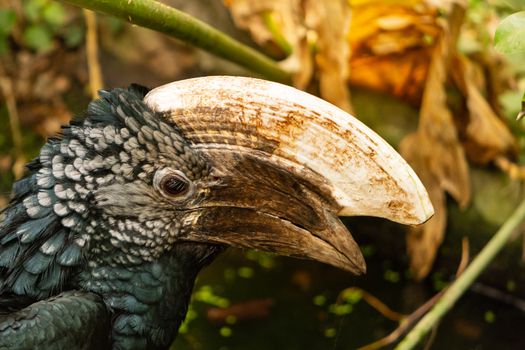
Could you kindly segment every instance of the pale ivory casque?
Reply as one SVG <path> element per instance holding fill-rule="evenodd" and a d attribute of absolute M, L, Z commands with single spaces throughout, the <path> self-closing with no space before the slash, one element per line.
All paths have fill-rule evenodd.
<path fill-rule="evenodd" d="M 152 89 L 145 98 L 146 103 L 157 112 L 168 112 L 170 116 L 192 142 L 201 143 L 205 151 L 215 148 L 235 152 L 258 152 L 261 157 L 266 157 L 296 173 L 311 171 L 318 174 L 327 181 L 332 196 L 341 207 L 339 215 L 344 216 L 366 215 L 380 217 L 404 224 L 420 224 L 429 219 L 434 212 L 426 190 L 413 170 L 397 152 L 377 134 L 351 115 L 323 100 L 289 86 L 253 78 L 228 76 L 211 76 L 174 82 Z"/>

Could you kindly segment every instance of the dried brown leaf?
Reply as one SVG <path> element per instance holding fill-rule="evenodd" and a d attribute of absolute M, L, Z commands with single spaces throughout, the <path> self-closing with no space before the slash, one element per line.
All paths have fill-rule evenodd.
<path fill-rule="evenodd" d="M 463 148 L 459 140 L 452 115 L 447 104 L 446 85 L 448 67 L 447 60 L 447 49 L 443 42 L 439 42 L 435 49 L 430 67 L 420 112 L 420 123 L 418 131 L 421 135 L 423 144 L 421 144 L 418 152 L 429 158 L 428 170 L 439 179 L 440 186 L 454 197 L 462 206 L 466 206 L 470 198 L 470 187 L 468 173 L 468 166 Z"/>
<path fill-rule="evenodd" d="M 438 40 L 433 50 L 420 111 L 420 123 L 417 132 L 410 135 L 402 142 L 400 151 L 411 165 L 422 180 L 428 191 L 435 210 L 435 216 L 426 223 L 410 230 L 407 236 L 407 245 L 410 258 L 410 265 L 416 279 L 422 279 L 429 273 L 435 258 L 437 251 L 443 240 L 446 226 L 446 211 L 445 192 L 448 192 L 463 208 L 467 205 L 471 196 L 468 165 L 463 147 L 460 141 L 453 116 L 447 103 L 446 83 L 448 81 L 451 59 L 456 53 L 456 46 L 459 30 L 463 21 L 465 10 L 465 6 L 455 5 L 449 14 L 448 21 L 443 27 L 443 34 Z"/>
<path fill-rule="evenodd" d="M 271 0 L 263 0 L 259 1 L 247 0 L 223 0 L 230 11 L 235 24 L 240 28 L 247 30 L 255 42 L 261 46 L 267 48 L 276 44 L 274 35 L 269 28 L 265 20 L 265 16 L 270 16 L 275 25 L 283 32 L 287 32 L 294 27 L 296 30 L 300 22 L 300 0 L 285 1 Z M 288 33 L 304 37 L 304 33 L 297 32 L 295 33 Z M 293 37 L 286 35 L 287 39 L 293 41 Z"/>
<path fill-rule="evenodd" d="M 348 30 L 350 26 L 350 9 L 346 0 L 330 1 L 321 1 L 309 0 L 310 8 L 308 12 L 312 18 L 314 14 L 318 14 L 316 17 L 315 29 L 318 35 L 316 60 L 320 85 L 320 92 L 321 96 L 332 103 L 349 112 L 353 112 L 350 102 L 350 95 L 346 84 L 348 79 L 349 73 L 348 61 L 350 57 L 350 51 L 347 39 Z"/>
<path fill-rule="evenodd" d="M 319 1 L 313 0 L 294 0 L 290 1 L 270 0 L 229 0 L 225 2 L 231 11 L 233 19 L 238 27 L 248 30 L 256 42 L 263 47 L 283 46 L 281 37 L 285 39 L 285 45 L 291 47 L 291 53 L 282 63 L 283 67 L 292 72 L 294 86 L 304 90 L 315 76 L 319 81 L 320 96 L 345 110 L 351 111 L 350 98 L 347 86 L 348 74 L 348 63 L 350 55 L 347 33 L 350 26 L 350 8 L 346 0 Z M 268 23 L 268 17 L 272 22 L 272 28 Z"/>
<path fill-rule="evenodd" d="M 470 186 L 466 153 L 472 161 L 484 164 L 504 155 L 514 154 L 516 150 L 516 143 L 511 133 L 486 100 L 480 90 L 485 85 L 485 80 L 466 57 L 461 56 L 457 53 L 456 44 L 464 14 L 465 6 L 455 5 L 450 13 L 443 35 L 434 48 L 423 96 L 420 114 L 420 125 L 415 135 L 408 136 L 401 145 L 401 152 L 412 165 L 428 189 L 436 213 L 434 217 L 422 226 L 411 229 L 407 236 L 407 246 L 411 261 L 411 267 L 416 279 L 424 278 L 430 270 L 438 249 L 443 239 L 446 225 L 446 211 L 445 192 L 447 192 L 463 207 L 467 205 L 470 199 Z M 450 75 L 459 88 L 466 101 L 469 118 L 454 118 L 448 107 L 445 86 Z"/>
<path fill-rule="evenodd" d="M 422 225 L 409 228 L 406 239 L 407 243 L 407 251 L 410 258 L 410 267 L 415 279 L 420 280 L 427 276 L 431 269 L 439 247 L 444 239 L 446 224 L 447 213 L 445 192 L 440 185 L 440 180 L 431 172 L 430 167 L 431 157 L 423 154 L 417 151 L 420 147 L 429 141 L 423 138 L 421 133 L 416 133 L 406 137 L 400 145 L 400 150 L 406 159 L 416 171 L 419 177 L 427 189 L 436 214 L 428 221 Z"/>
<path fill-rule="evenodd" d="M 255 42 L 270 51 L 275 51 L 276 48 L 281 50 L 281 54 L 285 54 L 286 49 L 279 46 L 280 42 L 275 34 L 275 30 L 279 30 L 279 37 L 284 38 L 292 50 L 290 55 L 282 63 L 283 67 L 293 73 L 294 86 L 300 89 L 306 88 L 312 78 L 314 59 L 310 40 L 315 39 L 315 33 L 308 28 L 305 8 L 309 0 L 292 0 L 288 1 L 270 0 L 228 0 L 224 2 L 228 7 L 237 26 L 248 31 Z M 268 19 L 271 19 L 274 30 L 268 25 Z"/>
<path fill-rule="evenodd" d="M 448 49 L 445 39 L 441 39 L 435 47 L 430 66 L 420 113 L 420 124 L 416 133 L 408 136 L 401 145 L 401 153 L 412 166 L 427 188 L 436 213 L 434 217 L 422 226 L 411 229 L 407 237 L 407 246 L 411 261 L 411 268 L 416 278 L 421 279 L 428 274 L 435 258 L 437 251 L 443 240 L 446 222 L 445 190 L 451 194 L 462 207 L 466 206 L 470 198 L 470 186 L 467 160 L 456 130 L 451 112 L 448 107 L 445 85 L 447 80 L 448 64 Z"/>
<path fill-rule="evenodd" d="M 452 66 L 452 75 L 457 85 L 465 97 L 469 116 L 468 121 L 466 125 L 462 125 L 465 136 L 464 146 L 470 160 L 480 164 L 485 164 L 494 160 L 500 156 L 515 156 L 517 149 L 516 140 L 506 125 L 496 114 L 479 89 L 475 77 L 476 71 L 473 67 L 472 63 L 464 56 L 457 55 Z"/>

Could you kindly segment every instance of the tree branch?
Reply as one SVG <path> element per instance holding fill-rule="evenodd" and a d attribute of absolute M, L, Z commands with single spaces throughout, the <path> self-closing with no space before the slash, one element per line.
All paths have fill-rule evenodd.
<path fill-rule="evenodd" d="M 291 79 L 290 74 L 284 70 L 273 60 L 253 49 L 239 42 L 220 31 L 176 9 L 152 0 L 61 0 L 64 2 L 116 17 L 137 25 L 151 29 L 171 36 L 252 70 L 268 79 L 285 83 L 289 83 Z"/>

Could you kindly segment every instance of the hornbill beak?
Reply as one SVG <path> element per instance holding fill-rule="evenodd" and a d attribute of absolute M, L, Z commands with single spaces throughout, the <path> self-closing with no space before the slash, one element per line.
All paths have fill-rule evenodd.
<path fill-rule="evenodd" d="M 201 242 L 210 242 L 273 252 L 283 255 L 314 259 L 358 274 L 365 272 L 365 262 L 357 244 L 338 217 L 363 215 L 380 217 L 404 224 L 421 224 L 433 216 L 433 209 L 426 190 L 414 172 L 401 156 L 380 137 L 355 118 L 327 102 L 309 94 L 281 84 L 250 78 L 223 76 L 216 76 L 179 81 L 153 89 L 145 98 L 147 104 L 176 123 L 193 146 L 208 155 L 218 180 L 209 183 L 204 194 L 205 198 L 192 208 L 188 208 L 183 227 L 192 227 L 184 235 L 184 239 Z"/>

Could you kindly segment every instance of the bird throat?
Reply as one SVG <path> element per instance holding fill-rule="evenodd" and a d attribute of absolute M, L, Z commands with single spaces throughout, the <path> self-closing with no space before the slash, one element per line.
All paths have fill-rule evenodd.
<path fill-rule="evenodd" d="M 123 349 L 161 349 L 168 348 L 177 335 L 179 327 L 185 317 L 196 276 L 201 269 L 208 264 L 222 251 L 222 247 L 212 245 L 189 243 L 180 243 L 175 245 L 173 250 L 152 262 L 138 264 L 134 266 L 119 266 L 115 264 L 91 266 L 79 275 L 81 288 L 101 295 L 106 305 L 114 314 L 113 318 L 112 341 L 114 348 Z"/>

